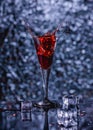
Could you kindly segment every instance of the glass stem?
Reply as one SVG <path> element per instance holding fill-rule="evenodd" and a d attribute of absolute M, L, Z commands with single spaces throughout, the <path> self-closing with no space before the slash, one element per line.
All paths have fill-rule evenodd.
<path fill-rule="evenodd" d="M 44 70 L 42 69 L 43 84 L 44 94 L 44 99 L 48 99 L 48 87 L 49 79 L 50 71 L 50 67 L 48 70 Z"/>

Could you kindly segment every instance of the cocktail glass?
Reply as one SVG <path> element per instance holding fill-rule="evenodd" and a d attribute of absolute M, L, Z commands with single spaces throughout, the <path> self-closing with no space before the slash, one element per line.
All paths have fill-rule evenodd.
<path fill-rule="evenodd" d="M 55 51 L 56 43 L 56 32 L 58 31 L 58 27 L 54 32 L 50 33 L 51 32 L 45 33 L 46 34 L 40 36 L 36 36 L 32 31 L 30 27 L 27 26 L 28 29 L 33 39 L 37 55 L 41 70 L 42 74 L 43 82 L 44 93 L 44 97 L 43 101 L 37 103 L 34 105 L 40 108 L 47 109 L 54 108 L 58 106 L 58 103 L 55 101 L 53 101 L 49 100 L 48 96 L 48 92 L 49 78 L 51 67 L 53 60 L 53 56 Z"/>

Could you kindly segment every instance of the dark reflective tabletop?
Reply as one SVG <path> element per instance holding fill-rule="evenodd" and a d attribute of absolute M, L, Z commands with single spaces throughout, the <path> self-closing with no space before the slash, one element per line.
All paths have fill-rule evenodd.
<path fill-rule="evenodd" d="M 52 109 L 44 111 L 44 110 L 36 108 L 31 106 L 33 104 L 27 104 L 28 102 L 25 104 L 23 104 L 28 106 L 22 106 L 22 104 L 22 102 L 7 102 L 1 101 L 0 104 L 0 130 L 93 130 L 93 99 L 91 98 L 87 99 L 79 100 L 78 109 L 75 110 L 75 112 L 72 106 L 72 110 L 73 109 L 71 112 L 70 109 L 66 109 L 66 111 L 62 110 L 64 109 L 61 110 L 61 107 L 56 109 Z M 69 122 L 73 125 L 69 126 L 68 127 Z M 63 117 L 62 115 L 63 113 Z"/>

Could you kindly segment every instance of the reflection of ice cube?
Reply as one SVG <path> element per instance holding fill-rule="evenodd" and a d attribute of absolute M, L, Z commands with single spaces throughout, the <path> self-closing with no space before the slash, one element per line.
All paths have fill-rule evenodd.
<path fill-rule="evenodd" d="M 64 96 L 63 99 L 63 106 L 57 110 L 57 121 L 60 126 L 66 128 L 64 127 L 69 128 L 75 126 L 79 125 L 78 124 L 78 119 L 77 121 L 78 115 L 78 111 L 77 107 L 78 103 L 77 101 L 77 97 L 71 96 Z M 77 130 L 76 128 L 75 130 Z"/>
<path fill-rule="evenodd" d="M 32 120 L 31 117 L 31 111 L 24 111 L 26 112 L 21 112 L 21 119 L 24 121 L 31 121 Z"/>
<path fill-rule="evenodd" d="M 57 109 L 57 121 L 60 126 L 67 127 L 76 126 L 77 124 L 77 111 L 71 112 L 72 111 L 67 111 L 59 109 L 58 111 Z"/>
<path fill-rule="evenodd" d="M 21 102 L 21 110 L 31 110 L 32 106 L 32 102 L 28 101 L 24 101 L 26 102 Z"/>
<path fill-rule="evenodd" d="M 78 130 L 77 126 L 73 126 L 69 128 L 67 128 L 61 127 L 60 130 Z"/>
<path fill-rule="evenodd" d="M 57 113 L 58 117 L 61 118 L 63 117 L 63 111 L 58 110 Z"/>
<path fill-rule="evenodd" d="M 26 102 L 21 102 L 21 119 L 24 121 L 31 121 L 31 114 L 32 102 L 28 101 L 24 101 Z"/>
<path fill-rule="evenodd" d="M 63 98 L 63 109 L 68 109 L 68 105 L 69 101 L 68 103 L 68 98 L 64 97 Z"/>
<path fill-rule="evenodd" d="M 63 99 L 63 109 L 75 109 L 77 106 L 77 97 L 71 96 L 64 96 Z"/>

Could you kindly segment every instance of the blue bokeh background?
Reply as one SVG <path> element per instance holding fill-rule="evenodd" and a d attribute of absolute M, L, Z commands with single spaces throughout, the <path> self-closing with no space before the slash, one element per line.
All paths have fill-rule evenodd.
<path fill-rule="evenodd" d="M 87 101 L 88 98 L 93 100 L 93 0 L 0 0 L 0 106 L 5 108 L 10 107 L 16 108 L 19 106 L 15 105 L 16 100 L 18 102 L 31 99 L 32 100 L 39 100 L 43 98 L 43 94 L 41 73 L 37 58 L 36 53 L 34 46 L 33 40 L 24 23 L 25 20 L 29 25 L 33 31 L 36 35 L 41 35 L 47 32 L 51 32 L 56 29 L 61 24 L 60 30 L 57 34 L 57 43 L 52 67 L 51 68 L 51 72 L 49 86 L 49 97 L 57 100 L 58 99 L 60 100 L 64 94 L 74 94 L 79 96 L 81 101 L 83 99 L 84 103 L 87 103 L 87 105 L 82 105 L 81 109 L 85 110 L 81 114 L 80 125 L 80 129 L 89 130 L 93 130 L 93 109 L 92 111 L 93 106 L 92 103 Z M 38 127 L 42 129 L 44 125 L 44 114 L 37 114 L 33 115 L 33 124 L 21 121 L 19 113 L 12 112 L 2 113 L 0 111 L 0 130 L 18 130 L 29 129 L 33 128 L 33 130 L 37 130 Z M 55 121 L 56 113 L 50 112 L 49 115 L 50 116 L 49 121 L 53 121 L 55 124 L 49 124 L 51 130 L 55 130 L 57 125 Z M 1 99 L 6 102 L 6 104 L 2 105 Z M 84 115 L 85 113 L 89 113 L 85 116 Z M 82 114 L 84 117 L 82 119 Z M 13 103 L 11 106 L 11 102 Z"/>
<path fill-rule="evenodd" d="M 50 79 L 49 88 L 49 96 L 53 98 L 57 99 L 64 94 L 71 93 L 71 94 L 82 95 L 85 97 L 92 95 L 93 91 L 93 1 L 91 0 L 42 0 L 44 1 L 38 0 L 23 0 L 25 1 L 19 0 L 0 0 L 0 35 L 1 39 L 0 46 L 0 88 L 1 98 L 7 100 L 16 100 L 18 101 L 26 99 L 42 99 L 43 95 L 42 84 L 42 80 L 39 66 L 34 46 L 33 41 L 31 36 L 25 27 L 24 20 L 29 23 L 30 27 L 33 29 L 35 34 L 43 34 L 49 31 L 52 31 L 57 28 L 57 26 L 61 24 L 63 28 L 60 28 L 60 32 L 57 35 L 57 44 L 53 62 Z"/>

